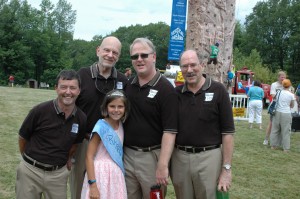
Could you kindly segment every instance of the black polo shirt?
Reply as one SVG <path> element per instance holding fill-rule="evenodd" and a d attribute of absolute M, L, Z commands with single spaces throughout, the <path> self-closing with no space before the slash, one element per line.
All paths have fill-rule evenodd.
<path fill-rule="evenodd" d="M 119 72 L 114 68 L 112 68 L 112 73 L 107 79 L 100 75 L 98 70 L 97 63 L 94 63 L 92 66 L 88 67 L 81 68 L 78 72 L 81 79 L 81 91 L 79 96 L 76 101 L 76 105 L 87 114 L 87 133 L 91 133 L 92 130 L 97 121 L 101 118 L 103 118 L 101 114 L 100 107 L 103 101 L 106 94 L 110 91 L 114 89 L 119 89 L 123 90 L 126 85 L 128 80 L 125 75 Z"/>
<path fill-rule="evenodd" d="M 218 145 L 222 143 L 222 133 L 233 134 L 235 130 L 232 111 L 232 107 L 230 102 L 229 95 L 225 88 L 221 83 L 214 81 L 207 77 L 205 82 L 201 89 L 195 94 L 187 89 L 186 85 L 178 86 L 176 90 L 179 96 L 179 130 L 176 139 L 176 144 L 184 146 L 196 146 L 201 147 L 214 145 Z"/>
<path fill-rule="evenodd" d="M 34 107 L 29 113 L 25 119 L 19 131 L 19 135 L 27 141 L 25 148 L 25 153 L 32 158 L 43 163 L 53 165 L 63 165 L 67 163 L 69 150 L 71 149 L 72 145 L 83 141 L 86 130 L 86 116 L 79 108 L 75 107 L 72 114 L 66 119 L 64 113 L 59 108 L 56 100 L 52 100 L 40 104 Z"/>
<path fill-rule="evenodd" d="M 174 88 L 168 80 L 157 71 L 156 75 L 149 83 L 144 85 L 141 87 L 138 82 L 138 77 L 132 78 L 128 84 L 125 90 L 131 104 L 131 111 L 128 118 L 124 124 L 124 145 L 143 147 L 147 147 L 161 144 L 162 135 L 164 131 L 169 131 L 177 134 L 178 108 L 178 97 Z"/>

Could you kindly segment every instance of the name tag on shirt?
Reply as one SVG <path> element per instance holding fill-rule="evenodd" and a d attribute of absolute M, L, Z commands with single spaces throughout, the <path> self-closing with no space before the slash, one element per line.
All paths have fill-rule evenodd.
<path fill-rule="evenodd" d="M 214 93 L 205 93 L 205 100 L 206 102 L 214 100 L 213 99 Z"/>
<path fill-rule="evenodd" d="M 150 89 L 149 93 L 147 97 L 150 98 L 154 98 L 158 92 L 158 90 Z"/>
<path fill-rule="evenodd" d="M 77 134 L 78 133 L 78 129 L 79 125 L 75 123 L 72 125 L 72 127 L 71 132 Z"/>
<path fill-rule="evenodd" d="M 117 89 L 122 90 L 123 88 L 123 82 L 117 82 L 116 87 L 117 85 Z"/>

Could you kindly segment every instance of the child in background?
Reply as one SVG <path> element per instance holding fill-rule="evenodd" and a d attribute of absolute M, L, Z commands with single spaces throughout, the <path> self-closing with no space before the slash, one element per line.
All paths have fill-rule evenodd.
<path fill-rule="evenodd" d="M 123 142 L 124 134 L 122 122 L 124 122 L 128 115 L 129 111 L 129 106 L 128 101 L 123 92 L 119 90 L 113 90 L 106 95 L 106 96 L 101 107 L 101 112 L 104 119 L 99 119 L 92 132 L 87 151 L 86 160 L 86 164 L 87 172 L 84 181 L 81 195 L 81 199 L 88 199 L 92 198 L 103 199 L 127 199 L 127 193 L 124 175 L 123 156 Z"/>

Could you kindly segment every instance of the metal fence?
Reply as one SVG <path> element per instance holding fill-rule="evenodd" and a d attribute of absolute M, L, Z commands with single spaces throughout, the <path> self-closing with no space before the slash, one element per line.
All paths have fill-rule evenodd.
<path fill-rule="evenodd" d="M 247 95 L 238 95 L 230 94 L 229 96 L 231 101 L 233 113 L 233 116 L 235 120 L 243 120 L 248 121 L 249 117 L 248 108 L 248 99 Z"/>

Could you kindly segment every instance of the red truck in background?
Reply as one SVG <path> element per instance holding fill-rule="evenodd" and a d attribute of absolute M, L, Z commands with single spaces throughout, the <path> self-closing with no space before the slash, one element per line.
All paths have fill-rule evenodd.
<path fill-rule="evenodd" d="M 235 72 L 234 83 L 232 89 L 232 94 L 246 94 L 246 91 L 252 84 L 254 76 L 254 72 L 250 70 L 246 67 L 243 67 L 243 68 Z M 263 98 L 264 105 L 269 104 L 271 99 L 270 92 L 270 85 L 262 83 L 262 88 L 264 92 L 264 100 Z M 242 86 L 243 87 L 239 86 L 239 82 L 241 82 Z"/>

